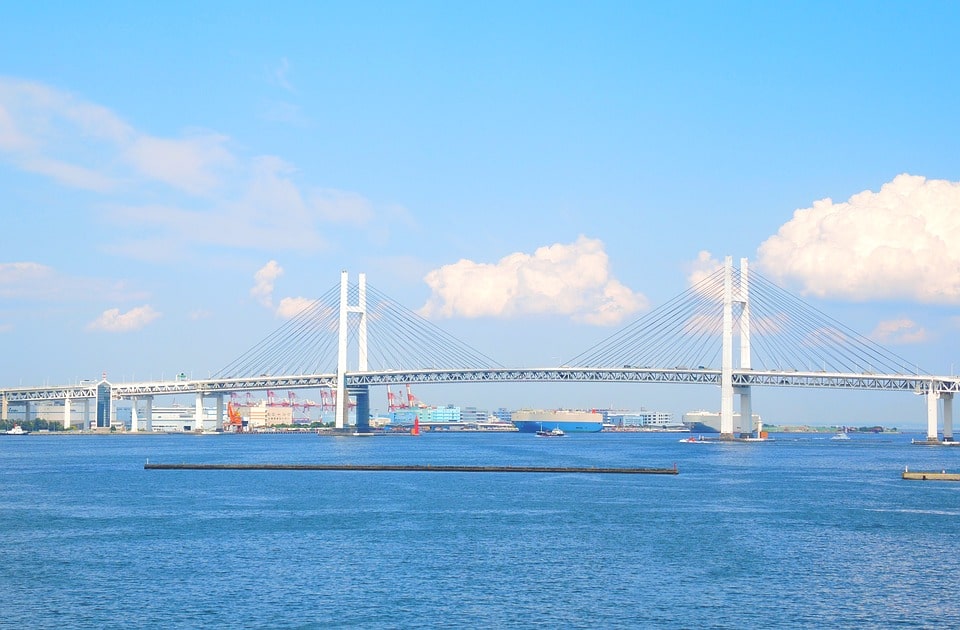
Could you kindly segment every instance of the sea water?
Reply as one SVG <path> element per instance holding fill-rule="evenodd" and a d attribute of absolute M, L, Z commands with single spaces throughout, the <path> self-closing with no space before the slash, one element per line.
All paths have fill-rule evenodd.
<path fill-rule="evenodd" d="M 678 434 L 596 433 L 544 439 L 528 433 L 452 433 L 362 438 L 302 435 L 35 435 L 0 438 L 0 626 L 12 628 L 785 628 L 960 628 L 960 483 L 901 480 L 902 469 L 960 471 L 960 448 L 915 446 L 906 435 L 855 435 L 847 442 L 809 434 L 779 434 L 768 443 L 682 444 Z M 509 473 L 144 470 L 146 463 L 293 463 L 678 467 L 679 475 Z"/>

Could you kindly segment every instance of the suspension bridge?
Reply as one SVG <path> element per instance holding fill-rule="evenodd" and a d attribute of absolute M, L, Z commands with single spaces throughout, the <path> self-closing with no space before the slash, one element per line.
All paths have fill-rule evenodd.
<path fill-rule="evenodd" d="M 145 400 L 148 419 L 154 395 L 189 394 L 195 395 L 197 427 L 202 426 L 204 398 L 216 398 L 217 428 L 223 427 L 225 396 L 242 392 L 282 389 L 330 388 L 336 393 L 335 426 L 342 431 L 349 426 L 350 399 L 356 400 L 356 427 L 360 432 L 368 428 L 370 387 L 408 384 L 553 382 L 668 383 L 719 386 L 721 439 L 735 439 L 735 401 L 741 418 L 752 419 L 752 387 L 900 391 L 927 396 L 927 442 L 953 443 L 952 398 L 960 388 L 960 378 L 931 375 L 816 309 L 749 269 L 745 258 L 735 268 L 729 256 L 722 267 L 681 294 L 555 368 L 508 368 L 464 343 L 367 284 L 364 273 L 352 285 L 345 270 L 338 284 L 210 378 L 116 384 L 105 381 L 78 385 L 0 389 L 2 420 L 8 419 L 8 405 L 54 400 L 65 401 L 64 425 L 70 427 L 71 401 L 82 401 L 87 411 L 96 404 L 97 426 L 109 426 L 112 400 L 133 399 L 134 430 L 139 399 Z"/>

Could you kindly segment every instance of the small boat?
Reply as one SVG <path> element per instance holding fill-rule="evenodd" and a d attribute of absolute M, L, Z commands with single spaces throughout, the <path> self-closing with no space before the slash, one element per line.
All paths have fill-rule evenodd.
<path fill-rule="evenodd" d="M 848 434 L 844 431 L 839 431 L 838 433 L 831 437 L 831 440 L 849 440 L 851 439 Z"/>
<path fill-rule="evenodd" d="M 695 437 L 692 436 L 685 438 L 679 440 L 680 443 L 706 443 L 707 441 L 701 436 L 703 435 L 699 435 Z"/>
<path fill-rule="evenodd" d="M 25 435 L 29 434 L 29 431 L 24 431 L 20 425 L 14 425 L 13 427 L 5 432 L 8 435 Z"/>
<path fill-rule="evenodd" d="M 555 427 L 549 431 L 541 429 L 536 432 L 537 437 L 561 437 L 565 436 L 565 432 L 558 427 Z"/>

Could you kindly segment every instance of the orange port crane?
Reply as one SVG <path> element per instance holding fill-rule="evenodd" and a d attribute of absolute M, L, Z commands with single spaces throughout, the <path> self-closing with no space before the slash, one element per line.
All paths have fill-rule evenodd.
<path fill-rule="evenodd" d="M 242 417 L 239 411 L 233 405 L 232 401 L 228 401 L 227 409 L 228 415 L 228 424 L 232 427 L 235 432 L 239 433 L 243 431 L 243 426 Z"/>

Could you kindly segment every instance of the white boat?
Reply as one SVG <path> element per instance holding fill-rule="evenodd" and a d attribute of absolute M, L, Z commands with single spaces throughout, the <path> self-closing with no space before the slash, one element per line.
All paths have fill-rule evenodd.
<path fill-rule="evenodd" d="M 848 434 L 844 431 L 839 431 L 838 433 L 831 437 L 831 440 L 849 440 L 851 439 Z"/>
<path fill-rule="evenodd" d="M 20 425 L 14 425 L 13 427 L 5 432 L 8 435 L 25 435 L 29 434 L 29 431 L 24 431 Z"/>
<path fill-rule="evenodd" d="M 554 427 L 554 428 L 548 431 L 542 429 L 537 431 L 536 434 L 539 437 L 560 437 L 565 436 L 565 432 L 558 427 Z"/>

